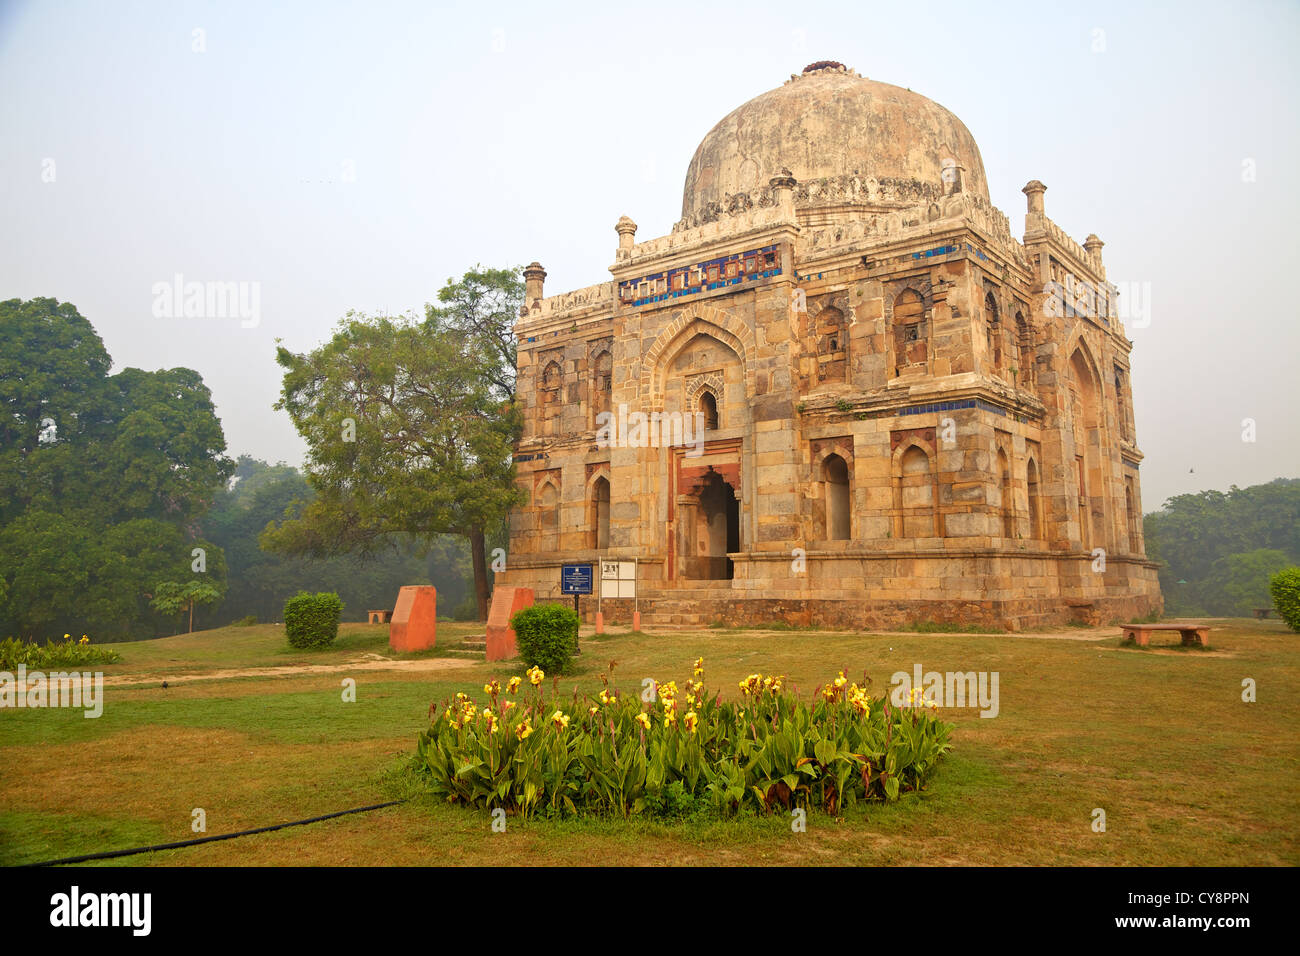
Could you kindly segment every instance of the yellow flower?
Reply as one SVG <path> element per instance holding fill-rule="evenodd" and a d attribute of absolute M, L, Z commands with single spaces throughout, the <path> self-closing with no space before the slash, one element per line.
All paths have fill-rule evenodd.
<path fill-rule="evenodd" d="M 532 734 L 533 729 L 529 720 L 526 717 L 522 722 L 515 727 L 515 732 L 518 739 L 522 740 Z"/>
<path fill-rule="evenodd" d="M 651 721 L 649 717 L 646 713 L 642 712 L 636 715 L 636 720 L 645 730 L 649 730 L 651 726 Z"/>
<path fill-rule="evenodd" d="M 551 714 L 551 719 L 555 726 L 559 729 L 567 728 L 570 720 L 569 716 L 564 714 L 558 709 Z"/>
<path fill-rule="evenodd" d="M 489 708 L 484 708 L 483 715 L 486 720 L 486 726 L 488 733 L 494 733 L 497 726 L 497 720 L 495 716 Z"/>
<path fill-rule="evenodd" d="M 527 671 L 527 675 L 530 682 L 533 686 L 537 686 L 541 684 L 545 677 L 545 673 L 540 667 L 534 666 Z"/>
<path fill-rule="evenodd" d="M 594 716 L 594 715 L 598 714 L 599 710 L 599 706 L 592 705 L 589 709 L 589 714 Z"/>
<path fill-rule="evenodd" d="M 70 634 L 66 633 L 65 632 L 64 639 L 66 640 L 70 640 Z"/>
<path fill-rule="evenodd" d="M 870 711 L 871 698 L 861 690 L 856 689 L 849 697 L 850 702 L 859 716 L 867 716 Z"/>
<path fill-rule="evenodd" d="M 516 706 L 515 702 L 506 700 L 503 705 L 504 709 L 508 711 Z"/>
<path fill-rule="evenodd" d="M 693 710 L 687 712 L 683 718 L 683 722 L 687 730 L 692 733 L 696 732 L 698 722 L 698 718 L 695 712 Z"/>
<path fill-rule="evenodd" d="M 671 726 L 676 724 L 676 716 L 675 711 L 666 708 L 664 716 L 664 726 Z"/>
<path fill-rule="evenodd" d="M 704 662 L 702 656 L 694 662 L 694 676 L 703 676 L 703 668 Z"/>
<path fill-rule="evenodd" d="M 516 676 L 516 677 L 511 678 L 507 685 L 507 692 L 513 695 L 516 694 L 522 682 L 520 677 Z"/>

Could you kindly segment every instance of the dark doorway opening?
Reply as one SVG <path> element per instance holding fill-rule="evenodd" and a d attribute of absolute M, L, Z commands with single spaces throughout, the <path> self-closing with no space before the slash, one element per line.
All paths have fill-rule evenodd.
<path fill-rule="evenodd" d="M 697 580 L 730 580 L 734 578 L 734 562 L 726 555 L 740 550 L 740 503 L 736 496 L 734 487 L 716 472 L 709 472 L 698 487 L 691 507 L 683 512 L 683 577 Z"/>

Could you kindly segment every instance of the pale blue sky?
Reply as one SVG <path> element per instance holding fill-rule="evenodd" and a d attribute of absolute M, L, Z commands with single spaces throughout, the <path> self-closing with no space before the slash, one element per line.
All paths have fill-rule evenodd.
<path fill-rule="evenodd" d="M 63 2 L 0 5 L 0 298 L 50 296 L 74 303 L 97 327 L 118 367 L 195 367 L 212 389 L 232 453 L 300 463 L 303 448 L 286 417 L 271 408 L 280 387 L 273 340 L 304 350 L 322 341 L 346 310 L 419 310 L 447 278 L 475 264 L 544 263 L 550 293 L 607 280 L 620 214 L 637 220 L 641 240 L 666 233 L 680 213 L 682 176 L 698 141 L 721 116 L 817 59 L 836 59 L 870 77 L 920 91 L 958 114 L 979 142 L 994 201 L 1022 234 L 1025 181 L 1045 181 L 1047 213 L 1076 239 L 1098 233 L 1112 281 L 1151 283 L 1151 326 L 1134 329 L 1133 384 L 1147 510 L 1171 494 L 1300 475 L 1300 427 L 1296 419 L 1297 308 L 1291 290 L 1300 207 L 1296 92 L 1300 91 L 1300 7 L 1293 3 L 1187 4 L 750 3 L 551 4 Z M 261 323 L 242 329 L 238 319 L 155 318 L 152 287 L 179 273 L 192 280 L 260 282 Z M 1241 442 L 1241 419 L 1257 419 L 1258 441 Z M 1253 161 L 1256 181 L 1243 183 L 1243 161 Z"/>

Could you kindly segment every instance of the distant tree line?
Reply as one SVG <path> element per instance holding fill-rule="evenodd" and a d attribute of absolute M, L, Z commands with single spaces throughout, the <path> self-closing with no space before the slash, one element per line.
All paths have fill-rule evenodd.
<path fill-rule="evenodd" d="M 99 640 L 151 635 L 165 631 L 175 619 L 150 605 L 160 588 L 184 588 L 194 577 L 195 561 L 204 565 L 203 580 L 224 593 L 226 572 L 221 550 L 202 536 L 198 522 L 233 469 L 207 387 L 196 372 L 183 368 L 147 372 L 131 367 L 110 375 L 112 361 L 94 327 L 71 304 L 40 298 L 0 302 L 0 543 L 0 635 L 46 640 L 68 634 Z"/>
<path fill-rule="evenodd" d="M 298 469 L 284 464 L 271 465 L 244 455 L 238 459 L 229 487 L 219 492 L 201 524 L 206 537 L 223 550 L 229 586 L 221 603 L 203 614 L 203 619 L 221 626 L 251 615 L 263 622 L 281 621 L 285 601 L 301 590 L 337 592 L 344 602 L 343 621 L 364 621 L 369 609 L 391 609 L 401 585 L 431 584 L 437 587 L 439 616 L 474 618 L 476 609 L 470 588 L 469 552 L 464 540 L 451 535 L 438 536 L 424 546 L 408 536 L 394 535 L 385 546 L 366 554 L 347 554 L 317 559 L 275 553 L 261 548 L 258 539 L 269 524 L 298 516 L 314 497 L 313 488 Z"/>
<path fill-rule="evenodd" d="M 191 369 L 111 371 L 113 363 L 94 327 L 73 305 L 50 298 L 0 301 L 0 634 L 42 641 L 68 634 L 103 642 L 156 636 L 253 617 L 279 621 L 285 600 L 299 590 L 333 590 L 346 602 L 344 620 L 363 620 L 368 609 L 391 608 L 401 585 L 431 583 L 438 587 L 440 615 L 483 618 L 490 586 L 488 549 L 504 546 L 508 509 L 518 500 L 510 452 L 520 423 L 513 402 L 513 324 L 523 292 L 518 270 L 477 270 L 443 288 L 421 323 L 347 316 L 333 340 L 305 357 L 278 350 L 286 379 L 281 403 L 309 443 L 307 470 L 226 455 L 225 435 L 202 377 Z M 344 419 L 353 433 L 340 442 Z"/>
<path fill-rule="evenodd" d="M 1242 488 L 1232 486 L 1228 492 L 1210 491 L 1176 496 L 1167 500 L 1159 511 L 1146 515 L 1144 522 L 1148 556 L 1164 563 L 1159 575 L 1168 614 L 1176 616 L 1248 616 L 1257 608 L 1271 607 L 1268 579 L 1280 569 L 1300 564 L 1300 479 L 1279 478 L 1269 483 Z"/>

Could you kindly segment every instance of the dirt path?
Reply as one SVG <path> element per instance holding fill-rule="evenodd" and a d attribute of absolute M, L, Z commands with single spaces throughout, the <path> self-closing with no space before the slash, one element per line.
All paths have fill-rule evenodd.
<path fill-rule="evenodd" d="M 165 680 L 168 684 L 207 680 L 218 680 L 249 677 L 273 677 L 339 673 L 362 671 L 386 671 L 429 672 L 472 667 L 478 661 L 471 659 L 449 658 L 433 658 L 413 660 L 388 660 L 367 654 L 367 658 L 345 663 L 324 665 L 287 665 L 257 668 L 220 670 L 193 674 L 127 675 L 104 678 L 104 686 L 125 686 L 160 683 Z"/>

